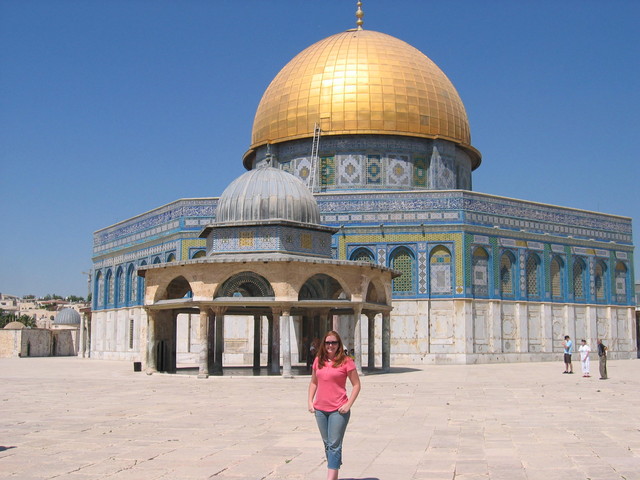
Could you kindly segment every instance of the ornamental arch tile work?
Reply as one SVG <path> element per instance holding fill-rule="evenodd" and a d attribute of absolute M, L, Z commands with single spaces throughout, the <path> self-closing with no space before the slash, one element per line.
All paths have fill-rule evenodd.
<path fill-rule="evenodd" d="M 564 335 L 604 341 L 612 358 L 636 357 L 632 223 L 629 218 L 471 191 L 473 172 L 481 166 L 483 156 L 471 145 L 471 132 L 462 100 L 443 72 L 425 55 L 399 39 L 366 29 L 356 29 L 330 36 L 303 50 L 276 76 L 257 107 L 249 148 L 241 161 L 254 181 L 246 188 L 262 202 L 250 205 L 225 190 L 221 197 L 181 199 L 95 232 L 93 244 L 93 302 L 91 356 L 98 358 L 142 361 L 148 369 L 174 371 L 181 365 L 196 366 L 203 377 L 230 365 L 278 368 L 306 364 L 309 343 L 325 327 L 337 328 L 362 367 L 387 368 L 392 364 L 464 363 L 557 360 Z M 289 204 L 282 196 L 262 197 L 266 177 L 287 183 L 299 200 Z M 347 58 L 368 75 L 344 73 Z"/>

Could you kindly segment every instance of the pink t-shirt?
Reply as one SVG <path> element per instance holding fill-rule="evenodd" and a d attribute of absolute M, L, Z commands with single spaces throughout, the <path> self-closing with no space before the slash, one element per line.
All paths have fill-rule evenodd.
<path fill-rule="evenodd" d="M 315 409 L 330 412 L 338 410 L 339 407 L 347 403 L 348 399 L 346 392 L 346 381 L 348 372 L 355 370 L 356 366 L 352 358 L 348 357 L 343 364 L 335 368 L 328 361 L 322 369 L 318 368 L 318 358 L 316 357 L 313 364 L 313 368 L 316 374 L 317 382 L 317 388 L 314 403 L 313 405 Z"/>

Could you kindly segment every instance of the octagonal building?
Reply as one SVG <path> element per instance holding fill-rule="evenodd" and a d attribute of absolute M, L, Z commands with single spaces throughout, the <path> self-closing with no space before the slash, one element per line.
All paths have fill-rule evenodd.
<path fill-rule="evenodd" d="M 240 162 L 256 176 L 263 166 L 283 170 L 300 179 L 316 198 L 320 224 L 331 230 L 327 255 L 336 260 L 366 262 L 398 272 L 391 284 L 390 365 L 503 362 L 560 359 L 564 334 L 592 342 L 602 337 L 612 358 L 633 358 L 637 352 L 633 289 L 633 250 L 631 218 L 521 200 L 472 191 L 472 174 L 481 164 L 481 154 L 471 143 L 471 131 L 462 100 L 450 80 L 426 55 L 398 38 L 359 27 L 332 35 L 302 50 L 273 78 L 257 107 L 249 147 Z M 95 232 L 93 258 L 93 312 L 91 354 L 98 358 L 138 360 L 147 354 L 139 348 L 146 338 L 148 317 L 144 299 L 145 279 L 137 274 L 142 266 L 203 259 L 215 253 L 200 232 L 217 220 L 224 226 L 230 207 L 217 198 L 182 199 Z M 342 314 L 332 320 L 349 346 L 361 342 L 362 365 L 380 367 L 382 359 L 368 345 L 381 344 L 382 316 L 371 318 L 372 330 L 354 314 Z M 248 346 L 261 342 L 249 319 L 246 326 L 225 331 L 225 365 L 245 364 Z M 177 316 L 177 362 L 191 363 L 200 349 L 189 313 Z M 291 315 L 292 364 L 304 363 L 311 327 L 308 320 Z M 237 251 L 249 251 L 265 239 L 266 231 L 236 231 Z M 302 245 L 302 237 L 292 236 L 292 245 Z"/>

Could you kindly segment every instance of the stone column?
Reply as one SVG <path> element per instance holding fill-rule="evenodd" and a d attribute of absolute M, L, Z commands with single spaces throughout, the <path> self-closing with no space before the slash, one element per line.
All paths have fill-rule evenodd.
<path fill-rule="evenodd" d="M 375 319 L 376 313 L 367 313 L 368 325 L 368 368 L 372 373 L 375 368 Z"/>
<path fill-rule="evenodd" d="M 390 312 L 386 311 L 388 312 L 383 312 L 382 325 L 382 368 L 383 372 L 390 372 L 390 358 L 391 336 L 391 328 L 390 324 L 391 316 Z"/>
<path fill-rule="evenodd" d="M 284 307 L 281 313 L 280 319 L 281 339 L 281 345 L 283 357 L 283 372 L 282 374 L 283 378 L 292 378 L 291 359 L 291 349 L 290 326 L 291 317 L 290 316 L 290 307 Z"/>
<path fill-rule="evenodd" d="M 77 344 L 77 357 L 85 357 L 86 343 L 85 345 L 86 314 L 82 313 L 80 319 L 80 324 L 78 333 Z"/>
<path fill-rule="evenodd" d="M 354 331 L 353 335 L 354 347 L 354 358 L 356 366 L 357 372 L 362 375 L 362 336 L 361 325 L 362 307 L 363 306 L 359 305 L 354 308 Z"/>
<path fill-rule="evenodd" d="M 269 374 L 276 375 L 280 375 L 280 313 L 279 309 L 273 309 L 272 313 L 271 328 L 271 363 L 269 369 Z"/>
<path fill-rule="evenodd" d="M 223 375 L 223 363 L 224 341 L 224 314 L 225 310 L 222 308 L 217 308 L 215 311 L 215 341 L 214 354 L 213 375 Z"/>
<path fill-rule="evenodd" d="M 147 363 L 146 373 L 150 375 L 157 372 L 157 365 L 156 350 L 157 340 L 156 336 L 157 318 L 157 312 L 151 310 L 147 312 L 147 326 L 146 365 Z"/>
<path fill-rule="evenodd" d="M 273 360 L 273 345 L 274 341 L 273 336 L 273 314 L 269 314 L 267 317 L 267 367 L 269 374 L 271 371 Z"/>
<path fill-rule="evenodd" d="M 209 339 L 208 341 L 209 333 L 209 314 L 206 308 L 200 309 L 198 336 L 201 347 L 199 355 L 199 365 L 198 378 L 208 378 L 209 374 Z"/>
<path fill-rule="evenodd" d="M 260 352 L 261 344 L 260 340 L 261 336 L 261 315 L 254 315 L 254 330 L 253 353 L 253 370 L 260 370 Z"/>

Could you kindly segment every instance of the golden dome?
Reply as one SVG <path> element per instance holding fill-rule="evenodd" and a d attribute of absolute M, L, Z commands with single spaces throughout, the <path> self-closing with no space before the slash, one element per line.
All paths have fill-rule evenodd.
<path fill-rule="evenodd" d="M 468 121 L 464 106 L 454 86 L 438 66 L 416 48 L 394 37 L 379 32 L 353 29 L 331 36 L 314 44 L 301 52 L 282 69 L 267 88 L 256 111 L 252 134 L 252 144 L 245 157 L 245 165 L 256 148 L 267 143 L 276 143 L 313 136 L 315 123 L 321 124 L 322 135 L 365 134 L 387 134 L 446 139 L 459 144 L 471 155 L 473 168 L 480 164 L 480 153 L 470 145 L 470 134 Z"/>

